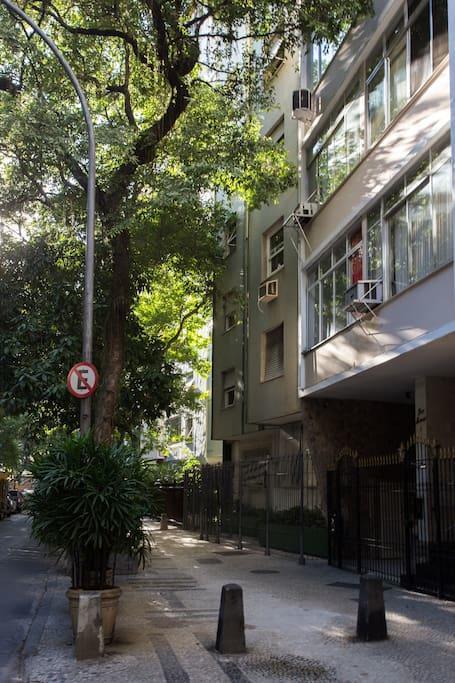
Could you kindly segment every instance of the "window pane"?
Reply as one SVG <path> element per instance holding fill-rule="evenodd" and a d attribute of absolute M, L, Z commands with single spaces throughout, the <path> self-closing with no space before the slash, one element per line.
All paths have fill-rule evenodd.
<path fill-rule="evenodd" d="M 363 96 L 358 85 L 349 98 L 351 101 L 345 113 L 346 141 L 347 171 L 350 171 L 355 165 L 361 156 L 363 148 L 363 131 L 362 118 Z"/>
<path fill-rule="evenodd" d="M 368 213 L 367 222 L 367 279 L 376 280 L 382 278 L 382 235 L 381 230 L 380 209 Z"/>
<path fill-rule="evenodd" d="M 311 347 L 320 341 L 319 334 L 319 294 L 320 286 L 319 282 L 315 287 L 311 288 L 308 293 L 308 342 Z"/>
<path fill-rule="evenodd" d="M 406 214 L 406 207 L 403 207 L 393 215 L 390 220 L 390 230 L 392 250 L 392 293 L 395 294 L 408 285 L 408 240 Z"/>
<path fill-rule="evenodd" d="M 448 0 L 433 0 L 432 5 L 433 31 L 433 67 L 436 67 L 448 53 Z"/>
<path fill-rule="evenodd" d="M 453 234 L 451 210 L 452 189 L 451 188 L 451 162 L 447 161 L 433 176 L 432 181 L 433 205 L 435 225 L 435 237 L 436 239 L 435 252 L 436 267 L 442 265 L 450 260 L 453 255 Z"/>
<path fill-rule="evenodd" d="M 332 264 L 331 261 L 331 252 L 327 252 L 325 256 L 321 258 L 320 263 L 320 274 L 322 275 L 330 269 Z"/>
<path fill-rule="evenodd" d="M 404 179 L 402 179 L 393 189 L 390 193 L 385 200 L 385 211 L 389 210 L 398 202 L 405 196 L 405 188 Z"/>
<path fill-rule="evenodd" d="M 333 290 L 333 273 L 330 273 L 322 282 L 322 327 L 321 338 L 324 339 L 331 335 L 334 331 L 333 308 L 334 295 Z"/>
<path fill-rule="evenodd" d="M 430 15 L 429 4 L 420 12 L 410 29 L 411 51 L 411 95 L 415 93 L 422 83 L 427 79 L 431 72 L 430 53 Z"/>
<path fill-rule="evenodd" d="M 415 282 L 429 273 L 433 270 L 432 224 L 430 183 L 428 181 L 420 190 L 410 197 L 408 209 L 410 253 L 411 265 L 409 282 Z"/>
<path fill-rule="evenodd" d="M 334 258 L 334 262 L 338 261 L 345 256 L 346 252 L 346 238 L 344 237 L 334 246 L 333 250 Z"/>
<path fill-rule="evenodd" d="M 374 142 L 385 128 L 384 91 L 384 64 L 382 64 L 377 73 L 367 86 L 369 139 L 370 143 Z"/>
<path fill-rule="evenodd" d="M 393 44 L 400 32 L 404 26 L 404 20 L 403 9 L 401 9 L 399 18 L 397 22 L 386 38 L 386 50 L 388 51 Z"/>
<path fill-rule="evenodd" d="M 315 159 L 308 168 L 308 181 L 309 197 L 318 200 L 317 193 L 317 159 Z"/>
<path fill-rule="evenodd" d="M 390 57 L 390 119 L 394 118 L 404 105 L 407 100 L 407 91 L 408 93 L 407 82 L 406 53 L 406 44 L 404 40 L 394 51 Z"/>
<path fill-rule="evenodd" d="M 319 197 L 321 202 L 324 202 L 327 198 L 329 194 L 329 181 L 328 158 L 328 149 L 326 146 L 321 152 L 318 158 L 318 177 Z"/>
<path fill-rule="evenodd" d="M 345 294 L 347 287 L 346 262 L 342 262 L 334 271 L 335 283 L 335 332 L 346 326 L 347 322 L 347 314 L 344 310 L 345 302 Z"/>
<path fill-rule="evenodd" d="M 270 252 L 273 253 L 278 249 L 280 249 L 283 245 L 283 228 L 280 228 L 278 231 L 273 234 L 270 238 Z"/>
<path fill-rule="evenodd" d="M 311 81 L 313 88 L 317 84 L 320 78 L 320 59 L 319 55 L 320 51 L 320 45 L 313 43 L 311 49 Z"/>
<path fill-rule="evenodd" d="M 344 126 L 344 122 L 342 120 L 334 132 L 329 143 L 329 151 L 328 166 L 330 191 L 333 192 L 340 184 L 346 175 L 346 152 Z"/>
<path fill-rule="evenodd" d="M 270 263 L 270 271 L 273 272 L 279 268 L 284 264 L 284 251 L 282 250 L 271 258 Z"/>

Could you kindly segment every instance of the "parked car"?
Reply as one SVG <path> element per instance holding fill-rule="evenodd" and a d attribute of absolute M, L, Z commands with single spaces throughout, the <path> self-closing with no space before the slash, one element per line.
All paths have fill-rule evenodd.
<path fill-rule="evenodd" d="M 7 494 L 7 506 L 9 503 L 9 510 L 7 507 L 7 513 L 8 515 L 13 514 L 17 512 L 17 500 L 14 496 L 10 496 L 11 493 L 10 490 Z"/>
<path fill-rule="evenodd" d="M 8 517 L 12 514 L 13 510 L 13 503 L 11 499 L 7 494 L 4 501 L 4 513 L 6 517 Z"/>
<path fill-rule="evenodd" d="M 23 495 L 20 491 L 14 490 L 9 490 L 7 495 L 11 498 L 14 505 L 14 512 L 20 512 L 22 511 L 23 499 Z"/>

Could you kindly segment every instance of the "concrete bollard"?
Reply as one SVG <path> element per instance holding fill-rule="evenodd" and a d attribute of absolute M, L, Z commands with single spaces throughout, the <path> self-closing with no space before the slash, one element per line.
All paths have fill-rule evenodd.
<path fill-rule="evenodd" d="M 78 613 L 77 631 L 75 643 L 75 651 L 76 659 L 80 660 L 98 657 L 104 655 L 104 638 L 101 613 L 101 597 L 100 593 L 92 592 L 84 592 L 79 596 Z"/>
<path fill-rule="evenodd" d="M 223 654 L 236 654 L 246 652 L 245 637 L 245 631 L 242 588 L 236 584 L 227 584 L 222 587 L 216 642 L 216 649 Z"/>
<path fill-rule="evenodd" d="M 386 622 L 382 579 L 369 575 L 360 576 L 360 588 L 357 625 L 357 637 L 363 641 L 368 641 L 383 640 L 387 638 L 387 629 Z"/>
<path fill-rule="evenodd" d="M 168 530 L 168 518 L 166 513 L 162 513 L 164 514 L 161 514 L 160 523 L 160 530 Z"/>

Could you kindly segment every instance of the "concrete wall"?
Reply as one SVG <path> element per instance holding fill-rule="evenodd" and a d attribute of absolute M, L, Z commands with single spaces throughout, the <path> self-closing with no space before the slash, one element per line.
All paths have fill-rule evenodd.
<path fill-rule="evenodd" d="M 232 329 L 225 331 L 224 324 L 223 294 L 230 292 L 235 292 L 241 302 L 244 298 L 246 285 L 244 276 L 245 232 L 245 221 L 242 205 L 240 203 L 232 208 L 238 212 L 237 241 L 236 249 L 227 257 L 224 271 L 217 281 L 217 290 L 214 301 L 212 342 L 213 346 L 212 391 L 212 439 L 228 439 L 232 435 L 241 433 L 242 429 L 243 397 L 243 339 L 244 329 L 242 308 L 238 309 L 239 321 Z M 223 400 L 223 372 L 235 368 L 236 378 L 236 400 L 233 406 L 224 409 Z"/>
<path fill-rule="evenodd" d="M 247 423 L 260 423 L 282 418 L 299 410 L 298 391 L 298 255 L 293 244 L 299 243 L 295 228 L 289 227 L 284 229 L 284 267 L 267 279 L 277 279 L 279 284 L 279 295 L 277 299 L 258 307 L 257 294 L 259 285 L 266 277 L 264 265 L 264 234 L 276 222 L 287 218 L 299 203 L 298 191 L 296 186 L 284 193 L 277 204 L 266 205 L 250 214 L 248 249 L 249 261 L 249 317 Z M 280 109 L 269 111 L 264 118 L 263 131 L 267 132 L 280 117 L 284 115 L 285 145 L 290 161 L 298 164 L 297 122 L 291 119 L 292 107 L 292 90 L 299 88 L 299 75 L 295 68 L 295 61 L 289 58 L 277 73 L 274 82 L 275 97 Z M 261 381 L 262 346 L 264 332 L 284 323 L 284 376 L 265 382 Z"/>
<path fill-rule="evenodd" d="M 298 317 L 299 313 L 298 294 L 298 256 L 293 245 L 298 240 L 294 228 L 284 230 L 284 266 L 268 278 L 279 280 L 279 297 L 275 300 L 258 306 L 258 288 L 265 278 L 265 233 L 282 217 L 286 218 L 298 204 L 298 191 L 296 186 L 284 193 L 277 204 L 270 203 L 244 216 L 237 242 L 237 250 L 226 260 L 227 270 L 217 282 L 218 296 L 215 306 L 213 341 L 214 345 L 213 410 L 213 437 L 232 440 L 246 433 L 257 432 L 257 423 L 266 423 L 299 410 L 298 387 Z M 290 161 L 298 164 L 297 122 L 291 119 L 292 107 L 292 90 L 299 88 L 299 75 L 296 68 L 297 56 L 286 59 L 269 84 L 273 89 L 276 106 L 262 116 L 262 132 L 267 135 L 282 118 L 284 127 L 284 145 Z M 284 376 L 267 382 L 261 382 L 262 345 L 263 333 L 284 322 Z M 240 324 L 228 332 L 223 331 L 222 295 L 235 287 L 245 295 L 245 325 Z M 234 407 L 223 409 L 222 372 L 236 367 L 238 383 L 238 397 Z"/>
<path fill-rule="evenodd" d="M 441 447 L 455 447 L 455 422 L 454 417 L 455 395 L 455 379 L 444 377 L 418 377 L 415 383 L 415 409 L 416 433 L 424 439 L 435 440 Z"/>

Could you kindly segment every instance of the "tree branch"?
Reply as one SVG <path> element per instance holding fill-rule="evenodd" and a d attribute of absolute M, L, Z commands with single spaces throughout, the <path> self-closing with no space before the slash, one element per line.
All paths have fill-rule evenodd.
<path fill-rule="evenodd" d="M 59 25 L 71 34 L 89 36 L 118 38 L 122 40 L 131 47 L 136 57 L 141 63 L 150 68 L 153 68 L 144 52 L 140 50 L 138 42 L 135 38 L 125 31 L 119 29 L 98 27 L 88 27 L 72 26 L 65 21 L 54 6 L 49 5 L 45 10 L 49 16 L 55 20 Z M 34 6 L 35 10 L 39 11 L 38 7 Z"/>
<path fill-rule="evenodd" d="M 168 341 L 164 344 L 163 351 L 166 352 L 178 339 L 182 331 L 187 320 L 200 311 L 204 304 L 206 303 L 203 298 L 199 303 L 185 314 L 182 317 L 179 323 L 177 330 Z"/>

